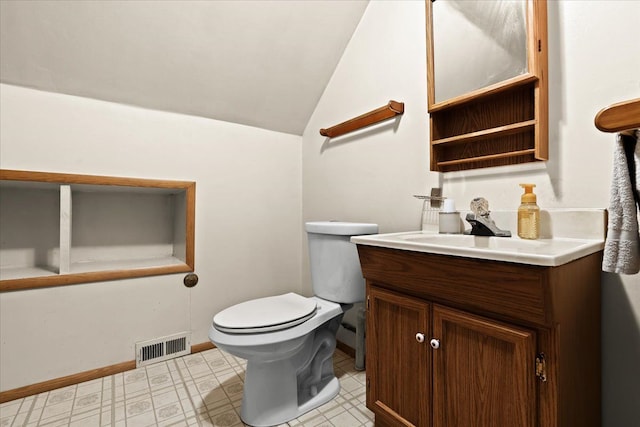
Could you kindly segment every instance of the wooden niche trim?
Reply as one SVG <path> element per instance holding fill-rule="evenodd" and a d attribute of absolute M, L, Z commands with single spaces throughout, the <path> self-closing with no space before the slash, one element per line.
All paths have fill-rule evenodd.
<path fill-rule="evenodd" d="M 193 272 L 195 265 L 195 193 L 196 183 L 192 181 L 181 181 L 73 174 L 0 169 L 0 180 L 3 186 L 21 185 L 27 188 L 36 188 L 43 184 L 54 184 L 75 186 L 95 186 L 96 189 L 108 191 L 113 190 L 119 186 L 118 191 L 147 191 L 155 189 L 174 190 L 178 192 L 184 191 L 185 202 L 184 245 L 185 245 L 184 262 L 148 267 L 143 266 L 135 267 L 115 268 L 104 270 L 73 273 L 59 272 L 52 272 L 50 275 L 0 279 L 0 292 L 103 281 L 188 272 Z M 60 247 L 60 252 L 71 250 Z"/>

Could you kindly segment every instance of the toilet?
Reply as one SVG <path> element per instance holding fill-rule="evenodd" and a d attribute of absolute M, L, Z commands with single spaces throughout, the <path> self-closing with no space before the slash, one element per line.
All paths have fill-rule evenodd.
<path fill-rule="evenodd" d="M 308 235 L 310 266 L 314 297 L 306 297 L 293 293 L 250 300 L 225 309 L 215 315 L 209 331 L 209 338 L 217 347 L 233 355 L 247 360 L 241 414 L 243 422 L 252 426 L 270 426 L 283 424 L 330 401 L 339 393 L 340 385 L 333 371 L 333 355 L 336 344 L 336 335 L 344 314 L 354 303 L 365 301 L 365 288 L 356 248 L 350 241 L 350 236 L 379 233 L 377 224 L 327 221 L 306 223 L 305 228 Z"/>

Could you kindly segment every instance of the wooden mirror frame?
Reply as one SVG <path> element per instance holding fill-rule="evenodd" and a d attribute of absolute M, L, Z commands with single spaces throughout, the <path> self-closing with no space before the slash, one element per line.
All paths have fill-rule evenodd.
<path fill-rule="evenodd" d="M 548 99 L 547 76 L 548 65 L 547 54 L 547 0 L 527 0 L 527 54 L 528 72 L 504 81 L 441 102 L 435 103 L 433 40 L 433 19 L 432 0 L 426 0 L 428 111 L 430 115 L 430 170 L 444 172 L 548 160 Z"/>

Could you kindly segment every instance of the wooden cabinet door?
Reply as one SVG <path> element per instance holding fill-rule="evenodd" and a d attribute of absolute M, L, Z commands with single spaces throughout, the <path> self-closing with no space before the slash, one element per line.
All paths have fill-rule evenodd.
<path fill-rule="evenodd" d="M 433 349 L 433 427 L 535 427 L 536 415 L 535 332 L 440 306 L 433 306 L 433 338 L 438 340 L 437 349 Z"/>
<path fill-rule="evenodd" d="M 367 338 L 366 342 L 367 366 L 367 407 L 376 414 L 376 425 L 393 425 L 426 427 L 430 426 L 430 392 L 431 376 L 429 337 L 429 303 L 384 290 L 368 284 Z"/>

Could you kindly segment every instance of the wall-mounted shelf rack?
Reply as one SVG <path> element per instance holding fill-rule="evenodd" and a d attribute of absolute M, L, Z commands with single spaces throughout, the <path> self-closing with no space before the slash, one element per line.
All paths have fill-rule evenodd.
<path fill-rule="evenodd" d="M 392 100 L 387 105 L 331 127 L 320 129 L 320 134 L 330 138 L 337 137 L 345 134 L 374 124 L 388 119 L 404 113 L 404 103 Z"/>
<path fill-rule="evenodd" d="M 156 275 L 190 272 L 194 269 L 195 194 L 195 182 L 143 179 L 11 170 L 0 169 L 0 292 Z"/>
<path fill-rule="evenodd" d="M 601 132 L 619 132 L 627 130 L 636 129 L 640 128 L 640 98 L 636 98 L 611 105 L 599 111 L 595 117 L 595 125 Z"/>
<path fill-rule="evenodd" d="M 427 77 L 430 142 L 430 170 L 441 172 L 449 172 L 548 160 L 548 115 L 547 0 L 526 0 L 526 42 L 527 70 L 519 75 L 445 99 L 436 99 L 436 67 L 434 51 L 436 44 L 434 32 L 434 7 L 431 1 L 426 2 L 427 36 Z M 458 49 L 454 39 L 443 37 L 449 42 L 448 49 Z M 463 62 L 461 66 L 474 67 L 469 63 Z"/>
<path fill-rule="evenodd" d="M 547 115 L 541 100 L 545 98 L 545 86 L 541 79 L 523 79 L 515 79 L 512 84 L 503 86 L 498 90 L 480 93 L 473 97 L 466 97 L 465 102 L 448 104 L 444 107 L 439 105 L 430 111 L 431 156 L 431 170 L 445 172 L 537 161 L 548 159 L 547 132 Z"/>

